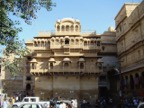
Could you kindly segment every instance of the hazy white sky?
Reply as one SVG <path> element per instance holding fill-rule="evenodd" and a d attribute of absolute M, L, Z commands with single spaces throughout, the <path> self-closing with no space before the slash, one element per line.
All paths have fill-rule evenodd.
<path fill-rule="evenodd" d="M 49 12 L 46 11 L 46 9 L 41 9 L 37 14 L 38 18 L 37 19 L 32 21 L 32 25 L 28 25 L 23 22 L 25 21 L 21 21 L 21 25 L 23 29 L 24 30 L 20 33 L 19 34 L 20 39 L 24 39 L 25 41 L 30 40 L 32 40 L 34 36 L 37 36 L 38 32 L 43 31 L 48 31 L 55 30 L 54 26 L 57 19 L 60 19 L 68 17 L 79 19 L 81 23 L 82 31 L 87 31 L 96 30 L 97 33 L 100 34 L 107 30 L 109 26 L 111 26 L 115 27 L 115 23 L 114 19 L 117 14 L 123 5 L 124 3 L 131 2 L 140 2 L 143 0 L 54 0 L 52 1 L 56 3 L 56 7 L 53 7 L 53 10 Z"/>

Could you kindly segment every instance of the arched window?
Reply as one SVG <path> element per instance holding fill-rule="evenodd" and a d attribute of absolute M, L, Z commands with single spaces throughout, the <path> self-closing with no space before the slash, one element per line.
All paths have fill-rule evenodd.
<path fill-rule="evenodd" d="M 44 41 L 41 42 L 41 47 L 44 47 Z"/>
<path fill-rule="evenodd" d="M 50 42 L 48 42 L 50 41 L 46 42 L 46 47 L 49 47 L 50 46 Z"/>
<path fill-rule="evenodd" d="M 125 83 L 124 81 L 125 88 L 128 88 L 128 76 L 125 76 Z"/>
<path fill-rule="evenodd" d="M 68 68 L 69 67 L 69 63 L 67 62 L 65 63 L 64 64 L 64 68 Z"/>
<path fill-rule="evenodd" d="M 40 42 L 38 40 L 38 47 L 40 47 Z"/>
<path fill-rule="evenodd" d="M 71 27 L 71 31 L 74 31 L 74 26 L 72 25 Z"/>
<path fill-rule="evenodd" d="M 36 63 L 32 63 L 32 69 L 36 69 Z"/>
<path fill-rule="evenodd" d="M 37 47 L 38 46 L 36 41 L 35 43 L 34 41 L 34 46 Z"/>
<path fill-rule="evenodd" d="M 124 88 L 124 80 L 125 80 L 123 76 L 121 76 L 120 85 L 121 90 L 125 89 Z"/>
<path fill-rule="evenodd" d="M 66 27 L 66 31 L 69 31 L 69 26 L 67 25 Z"/>
<path fill-rule="evenodd" d="M 78 25 L 75 26 L 75 31 L 78 32 Z"/>
<path fill-rule="evenodd" d="M 76 40 L 76 45 L 80 44 L 79 43 L 79 40 L 77 38 Z"/>
<path fill-rule="evenodd" d="M 84 63 L 80 63 L 80 69 L 84 69 Z"/>
<path fill-rule="evenodd" d="M 133 89 L 134 89 L 134 80 L 132 75 L 130 75 L 130 88 Z"/>
<path fill-rule="evenodd" d="M 100 46 L 100 41 L 97 41 L 97 46 Z"/>
<path fill-rule="evenodd" d="M 87 46 L 87 42 L 85 40 L 84 45 L 85 46 Z"/>
<path fill-rule="evenodd" d="M 60 26 L 58 24 L 57 29 L 58 33 L 60 30 Z"/>
<path fill-rule="evenodd" d="M 144 72 L 142 72 L 140 78 L 140 84 L 141 88 L 144 88 Z"/>
<path fill-rule="evenodd" d="M 50 63 L 50 69 L 53 69 L 54 65 L 53 67 L 53 63 Z"/>
<path fill-rule="evenodd" d="M 56 39 L 56 44 L 59 45 L 60 41 L 59 43 L 59 39 Z"/>
<path fill-rule="evenodd" d="M 62 31 L 65 31 L 65 28 L 63 24 L 62 29 Z"/>
<path fill-rule="evenodd" d="M 31 90 L 31 85 L 28 83 L 26 86 L 26 90 L 28 91 Z"/>
<path fill-rule="evenodd" d="M 72 39 L 71 41 L 71 45 L 74 45 L 74 40 Z"/>
<path fill-rule="evenodd" d="M 137 73 L 136 72 L 134 80 L 135 88 L 137 88 L 138 89 L 140 85 L 138 84 L 140 83 L 139 80 L 139 74 Z"/>
<path fill-rule="evenodd" d="M 69 39 L 65 39 L 65 44 L 69 44 Z"/>
<path fill-rule="evenodd" d="M 95 42 L 91 41 L 91 45 L 94 45 L 94 43 Z"/>

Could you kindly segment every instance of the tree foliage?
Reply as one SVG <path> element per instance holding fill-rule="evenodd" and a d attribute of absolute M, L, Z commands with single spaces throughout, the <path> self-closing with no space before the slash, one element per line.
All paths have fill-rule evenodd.
<path fill-rule="evenodd" d="M 9 43 L 10 44 L 16 40 L 18 32 L 19 32 L 23 29 L 19 28 L 18 28 L 15 26 L 19 24 L 19 21 L 16 21 L 9 18 L 9 15 L 10 13 L 23 19 L 24 19 L 27 24 L 31 24 L 31 22 L 32 20 L 37 18 L 36 13 L 41 7 L 45 7 L 49 12 L 52 8 L 52 6 L 55 6 L 52 2 L 51 0 L 0 0 L 0 45 L 6 45 L 6 47 Z"/>
<path fill-rule="evenodd" d="M 10 14 L 17 16 L 24 20 L 27 24 L 31 24 L 33 19 L 35 19 L 37 18 L 36 13 L 42 7 L 46 8 L 49 12 L 55 4 L 50 0 L 0 0 L 0 47 L 3 46 L 5 46 L 4 54 L 5 56 L 9 56 L 9 54 L 14 54 L 15 56 L 19 56 L 21 59 L 26 53 L 27 55 L 28 51 L 25 47 L 23 42 L 19 40 L 18 33 L 22 31 L 22 28 L 18 27 L 17 25 L 18 25 L 21 23 L 17 20 L 12 19 L 8 16 L 10 16 Z M 11 62 L 8 63 L 8 60 L 6 60 L 4 64 L 7 62 L 8 66 L 7 64 L 6 67 L 10 68 L 11 71 L 16 71 L 14 66 L 10 65 L 11 63 L 16 63 L 14 59 L 13 62 L 9 63 Z M 13 70 L 12 68 L 13 66 Z"/>

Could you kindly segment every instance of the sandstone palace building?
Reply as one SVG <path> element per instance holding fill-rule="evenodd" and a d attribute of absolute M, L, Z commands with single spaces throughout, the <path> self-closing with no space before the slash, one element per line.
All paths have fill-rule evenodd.
<path fill-rule="evenodd" d="M 31 50 L 32 54 L 27 56 L 28 60 L 26 65 L 30 68 L 27 68 L 27 77 L 31 77 L 34 78 L 32 82 L 26 84 L 27 89 L 31 89 L 34 90 L 35 95 L 39 96 L 44 99 L 49 98 L 56 96 L 60 96 L 66 99 L 74 98 L 79 99 L 83 99 L 90 100 L 94 102 L 97 99 L 99 91 L 98 87 L 106 87 L 107 89 L 107 84 L 103 81 L 104 83 L 99 84 L 99 76 L 103 73 L 102 64 L 102 54 L 107 52 L 112 53 L 116 53 L 115 32 L 111 26 L 108 31 L 104 32 L 104 34 L 100 35 L 96 34 L 96 32 L 89 32 L 81 33 L 81 25 L 79 20 L 71 18 L 64 18 L 56 21 L 55 28 L 55 32 L 40 32 L 37 37 L 36 35 L 33 40 L 27 42 L 26 44 L 27 48 Z M 105 76 L 104 78 L 105 82 L 106 80 Z"/>
<path fill-rule="evenodd" d="M 26 47 L 32 52 L 26 56 L 26 60 L 21 64 L 23 73 L 15 78 L 14 79 L 5 72 L 4 67 L 0 67 L 1 76 L 2 84 L 0 83 L 5 91 L 10 94 L 15 91 L 19 91 L 23 90 L 27 92 L 28 95 L 33 95 L 38 96 L 42 99 L 48 99 L 59 96 L 65 99 L 75 98 L 79 101 L 86 100 L 94 104 L 99 96 L 113 96 L 114 100 L 118 98 L 119 92 L 125 96 L 135 96 L 144 97 L 144 3 L 143 1 L 140 3 L 125 3 L 116 16 L 115 19 L 116 28 L 110 27 L 109 26 L 108 30 L 101 34 L 97 34 L 95 31 L 89 32 L 85 32 L 81 31 L 82 26 L 79 20 L 72 18 L 68 18 L 58 19 L 55 24 L 55 32 L 39 32 L 37 36 L 33 37 L 33 39 L 26 42 Z"/>

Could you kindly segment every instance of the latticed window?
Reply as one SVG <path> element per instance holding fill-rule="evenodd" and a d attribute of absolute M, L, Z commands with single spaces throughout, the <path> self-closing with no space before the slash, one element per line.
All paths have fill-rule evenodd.
<path fill-rule="evenodd" d="M 80 63 L 80 69 L 84 69 L 84 63 Z"/>
<path fill-rule="evenodd" d="M 36 63 L 32 63 L 32 69 L 36 69 Z"/>

